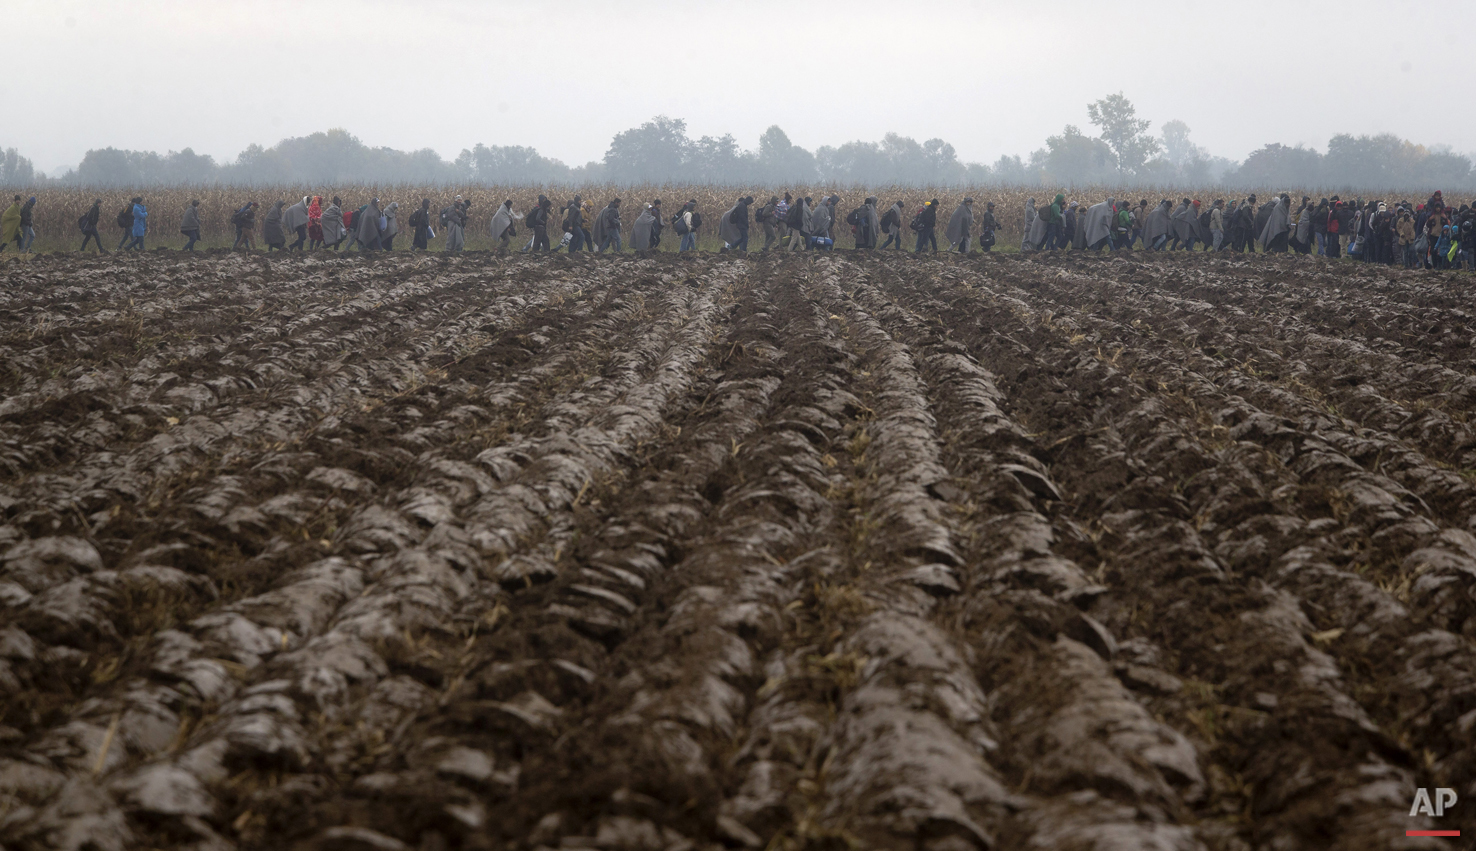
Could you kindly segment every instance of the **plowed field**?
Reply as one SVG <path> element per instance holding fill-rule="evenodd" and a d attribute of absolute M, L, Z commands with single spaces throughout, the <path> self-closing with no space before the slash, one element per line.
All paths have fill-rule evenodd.
<path fill-rule="evenodd" d="M 878 257 L 253 257 L 162 253 L 97 260 L 41 257 L 0 275 L 0 844 L 5 849 L 571 849 L 846 848 L 1220 851 L 1469 847 L 1476 802 L 1476 329 L 1468 278 L 1289 258 L 1199 256 Z M 1408 815 L 1417 788 L 1454 787 L 1464 801 L 1442 818 Z M 1464 828 L 1465 839 L 1413 838 L 1405 831 Z"/>

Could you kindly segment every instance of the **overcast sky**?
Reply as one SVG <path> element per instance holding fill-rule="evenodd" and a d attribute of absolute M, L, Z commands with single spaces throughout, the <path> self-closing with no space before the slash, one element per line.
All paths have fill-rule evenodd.
<path fill-rule="evenodd" d="M 732 132 L 746 149 L 773 123 L 804 148 L 879 138 L 888 131 L 951 142 L 963 160 L 991 162 L 1002 154 L 1027 154 L 1070 123 L 1091 132 L 1084 104 L 1120 89 L 1157 130 L 1169 119 L 1183 119 L 1199 145 L 1236 160 L 1269 141 L 1325 148 L 1332 134 L 1391 132 L 1420 143 L 1476 151 L 1476 114 L 1461 93 L 1476 20 L 1476 2 L 1416 3 L 1399 0 L 1233 0 L 1169 4 L 1056 1 L 1048 3 L 706 0 L 626 2 L 499 0 L 247 0 L 227 4 L 203 0 L 6 0 L 3 27 L 8 74 L 0 147 L 15 147 L 51 174 L 76 165 L 88 148 L 192 149 L 229 162 L 246 146 L 341 126 L 371 145 L 435 149 L 448 159 L 473 144 L 524 144 L 574 166 L 602 156 L 612 135 L 659 114 L 686 119 L 692 137 Z"/>

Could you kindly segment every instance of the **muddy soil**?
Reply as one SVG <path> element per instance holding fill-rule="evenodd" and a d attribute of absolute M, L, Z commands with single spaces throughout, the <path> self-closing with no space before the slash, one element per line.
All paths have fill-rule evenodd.
<path fill-rule="evenodd" d="M 1468 278 L 1284 258 L 1081 255 L 936 259 L 837 253 L 823 256 L 501 257 L 494 256 L 37 258 L 0 282 L 0 850 L 249 849 L 1014 849 L 1228 851 L 1476 848 L 1476 318 Z M 1408 815 L 1418 789 L 1455 788 L 1462 802 L 1441 818 Z M 1461 840 L 1406 835 L 1407 831 L 1463 830 Z"/>

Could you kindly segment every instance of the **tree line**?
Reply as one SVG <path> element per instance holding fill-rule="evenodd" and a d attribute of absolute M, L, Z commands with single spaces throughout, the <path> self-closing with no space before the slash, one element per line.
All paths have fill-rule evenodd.
<path fill-rule="evenodd" d="M 1325 152 L 1271 142 L 1239 162 L 1215 156 L 1191 139 L 1191 129 L 1182 120 L 1167 121 L 1156 135 L 1120 92 L 1087 105 L 1093 134 L 1070 124 L 1027 157 L 1005 155 L 990 164 L 961 161 L 952 145 L 938 137 L 924 141 L 890 132 L 877 142 L 856 141 L 809 150 L 794 144 L 779 126 L 770 126 L 748 150 L 731 135 L 690 137 L 683 119 L 660 116 L 614 135 L 602 159 L 573 167 L 526 146 L 477 144 L 449 162 L 432 149 L 405 151 L 368 145 L 342 128 L 285 139 L 270 147 L 252 144 L 229 163 L 186 149 L 164 153 L 108 148 L 89 150 L 76 168 L 51 178 L 36 172 L 31 161 L 12 148 L 0 151 L 0 186 L 24 186 L 44 184 L 92 186 L 343 184 L 362 183 L 421 185 L 541 185 L 685 183 L 742 185 L 798 183 L 808 184 L 930 186 L 976 185 L 1119 186 L 1313 186 L 1377 189 L 1465 188 L 1476 185 L 1471 159 L 1447 150 L 1431 149 L 1388 134 L 1370 136 L 1336 135 Z"/>

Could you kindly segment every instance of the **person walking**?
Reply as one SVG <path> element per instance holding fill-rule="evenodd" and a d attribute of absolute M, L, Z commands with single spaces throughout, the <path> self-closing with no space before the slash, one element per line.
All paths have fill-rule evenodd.
<path fill-rule="evenodd" d="M 1264 253 L 1286 253 L 1288 247 L 1289 221 L 1289 195 L 1283 194 L 1274 200 L 1272 208 L 1259 237 L 1259 241 Z"/>
<path fill-rule="evenodd" d="M 1114 198 L 1110 197 L 1105 201 L 1088 207 L 1084 220 L 1079 224 L 1084 230 L 1085 248 L 1096 252 L 1104 247 L 1111 248 L 1113 227 L 1116 214 Z"/>
<path fill-rule="evenodd" d="M 182 218 L 180 228 L 181 233 L 186 236 L 188 240 L 183 250 L 192 252 L 196 243 L 200 238 L 201 224 L 198 213 L 199 199 L 192 199 L 185 209 Z"/>
<path fill-rule="evenodd" d="M 336 251 L 340 250 L 340 246 L 347 236 L 347 229 L 345 225 L 341 199 L 334 195 L 328 207 L 323 210 L 321 221 L 321 226 L 323 233 L 323 247 Z"/>
<path fill-rule="evenodd" d="M 597 244 L 597 253 L 603 253 L 613 245 L 614 254 L 622 252 L 620 212 L 621 198 L 613 198 L 606 207 L 602 209 L 594 224 L 593 238 Z"/>
<path fill-rule="evenodd" d="M 1040 250 L 1054 250 L 1065 246 L 1062 240 L 1065 204 L 1064 194 L 1058 193 L 1048 207 L 1039 213 L 1045 220 L 1045 235 L 1043 241 L 1038 246 Z"/>
<path fill-rule="evenodd" d="M 458 253 L 464 250 L 465 244 L 465 227 L 469 219 L 469 203 L 458 196 L 449 209 L 442 215 L 447 236 L 444 250 L 449 253 Z"/>
<path fill-rule="evenodd" d="M 937 219 L 938 199 L 934 198 L 927 202 L 917 216 L 917 236 L 914 253 L 921 253 L 925 245 L 930 245 L 934 254 L 939 250 L 935 234 Z"/>
<path fill-rule="evenodd" d="M 399 233 L 398 216 L 398 201 L 393 201 L 385 206 L 381 218 L 383 229 L 381 236 L 381 246 L 384 251 L 393 251 L 393 239 Z"/>
<path fill-rule="evenodd" d="M 881 217 L 879 223 L 880 231 L 886 234 L 886 238 L 880 246 L 883 251 L 890 247 L 894 250 L 899 250 L 902 246 L 900 237 L 901 221 L 904 211 L 903 200 L 895 201 Z"/>
<path fill-rule="evenodd" d="M 651 204 L 646 204 L 632 226 L 631 241 L 633 250 L 638 253 L 650 252 L 654 228 L 657 221 L 657 217 Z"/>
<path fill-rule="evenodd" d="M 986 209 L 980 220 L 980 233 L 979 242 L 981 250 L 986 253 L 990 252 L 996 243 L 996 231 L 1001 227 L 994 214 L 995 206 L 993 202 L 986 202 Z"/>
<path fill-rule="evenodd" d="M 551 248 L 548 232 L 548 226 L 552 205 L 552 201 L 540 193 L 536 206 L 527 215 L 526 219 L 528 227 L 532 232 L 532 241 L 528 250 L 534 252 L 540 251 L 549 252 Z"/>
<path fill-rule="evenodd" d="M 832 239 L 831 232 L 834 221 L 834 207 L 838 200 L 837 195 L 826 196 L 811 212 L 808 229 L 809 241 L 814 248 L 816 240 L 823 239 Z"/>
<path fill-rule="evenodd" d="M 18 250 L 22 253 L 29 253 L 35 238 L 35 232 L 33 224 L 33 211 L 36 201 L 36 196 L 32 196 L 21 206 L 20 216 Z"/>
<path fill-rule="evenodd" d="M 786 240 L 791 239 L 789 227 L 787 223 L 789 211 L 793 202 L 792 193 L 786 192 L 775 206 L 774 219 L 778 237 L 778 243 L 782 251 L 785 246 Z"/>
<path fill-rule="evenodd" d="M 1407 269 L 1412 268 L 1414 261 L 1414 251 L 1413 247 L 1416 239 L 1416 232 L 1414 218 L 1410 210 L 1406 207 L 1400 207 L 1394 223 L 1394 229 L 1399 262 Z"/>
<path fill-rule="evenodd" d="M 14 242 L 18 252 L 21 244 L 21 196 L 15 195 L 11 206 L 7 208 L 0 217 L 0 252 Z"/>
<path fill-rule="evenodd" d="M 513 212 L 511 199 L 507 199 L 495 212 L 490 223 L 490 231 L 493 238 L 498 240 L 498 249 L 505 252 L 509 249 L 510 241 L 515 232 L 515 217 Z M 428 200 L 425 204 L 428 216 Z"/>
<path fill-rule="evenodd" d="M 355 236 L 362 253 L 373 253 L 381 248 L 381 211 L 379 199 L 375 197 L 363 210 L 355 215 Z"/>
<path fill-rule="evenodd" d="M 1211 249 L 1216 252 L 1220 251 L 1222 246 L 1224 233 L 1224 199 L 1217 199 L 1213 202 L 1210 212 L 1209 230 L 1212 243 Z"/>
<path fill-rule="evenodd" d="M 748 207 L 753 201 L 751 195 L 739 198 L 733 207 L 719 219 L 719 236 L 724 242 L 724 247 L 719 251 L 748 251 L 749 214 Z"/>
<path fill-rule="evenodd" d="M 1063 248 L 1075 246 L 1079 229 L 1079 217 L 1078 213 L 1079 201 L 1073 200 L 1068 203 L 1063 218 L 1062 233 L 1059 246 Z"/>
<path fill-rule="evenodd" d="M 232 246 L 232 250 L 245 245 L 246 251 L 254 250 L 254 240 L 255 212 L 258 206 L 256 201 L 249 201 L 234 213 L 231 218 L 231 224 L 236 228 L 236 238 Z"/>
<path fill-rule="evenodd" d="M 412 251 L 421 251 L 428 250 L 428 244 L 430 236 L 430 199 L 423 199 L 421 205 L 410 216 L 407 222 L 412 231 Z"/>
<path fill-rule="evenodd" d="M 309 238 L 309 250 L 316 250 L 324 246 L 324 233 L 322 223 L 323 207 L 321 196 L 313 196 L 308 208 L 307 234 Z"/>
<path fill-rule="evenodd" d="M 807 250 L 810 234 L 810 222 L 813 217 L 810 207 L 811 201 L 810 197 L 806 196 L 795 201 L 786 215 L 785 223 L 790 235 L 789 252 Z"/>
<path fill-rule="evenodd" d="M 122 252 L 132 239 L 133 215 L 133 206 L 140 198 L 134 197 L 124 206 L 115 219 L 115 223 L 123 232 L 115 252 Z"/>
<path fill-rule="evenodd" d="M 79 230 L 84 234 L 84 241 L 80 249 L 84 253 L 90 240 L 94 242 L 100 255 L 109 254 L 102 247 L 98 226 L 100 219 L 101 199 L 95 199 L 89 210 L 80 217 L 78 221 Z"/>
<path fill-rule="evenodd" d="M 303 196 L 301 201 L 285 209 L 282 214 L 281 223 L 285 234 L 295 234 L 298 238 L 287 248 L 290 250 L 303 251 L 307 241 L 308 207 L 310 200 L 309 196 Z"/>
<path fill-rule="evenodd" d="M 969 254 L 969 247 L 970 231 L 973 224 L 973 206 L 974 200 L 970 197 L 965 197 L 962 203 L 951 215 L 946 231 L 946 237 L 950 244 L 950 250 L 965 255 Z"/>
<path fill-rule="evenodd" d="M 681 237 L 679 245 L 679 253 L 683 253 L 696 250 L 696 234 L 701 222 L 700 214 L 696 211 L 697 204 L 696 199 L 690 199 L 672 219 L 672 225 L 675 232 Z"/>
<path fill-rule="evenodd" d="M 592 250 L 592 246 L 587 246 L 584 237 L 584 226 L 581 195 L 576 194 L 566 207 L 561 226 L 562 230 L 570 235 L 568 252 L 572 254 L 582 249 Z"/>
<path fill-rule="evenodd" d="M 762 251 L 766 253 L 779 238 L 778 229 L 781 225 L 778 215 L 779 198 L 772 195 L 770 201 L 759 209 L 755 215 L 755 222 L 762 226 L 765 240 Z"/>
<path fill-rule="evenodd" d="M 132 216 L 131 239 L 127 245 L 128 250 L 136 250 L 141 251 L 145 250 L 144 239 L 147 232 L 147 217 L 148 213 L 141 197 L 135 197 L 132 209 Z"/>
<path fill-rule="evenodd" d="M 285 231 L 283 227 L 283 209 L 286 201 L 278 200 L 263 218 L 263 232 L 262 241 L 266 246 L 269 254 L 275 250 L 285 250 L 286 242 Z"/>
<path fill-rule="evenodd" d="M 881 229 L 880 216 L 877 209 L 878 199 L 874 196 L 868 196 L 861 207 L 852 213 L 856 221 L 852 225 L 855 238 L 855 248 L 860 249 L 876 249 Z"/>

